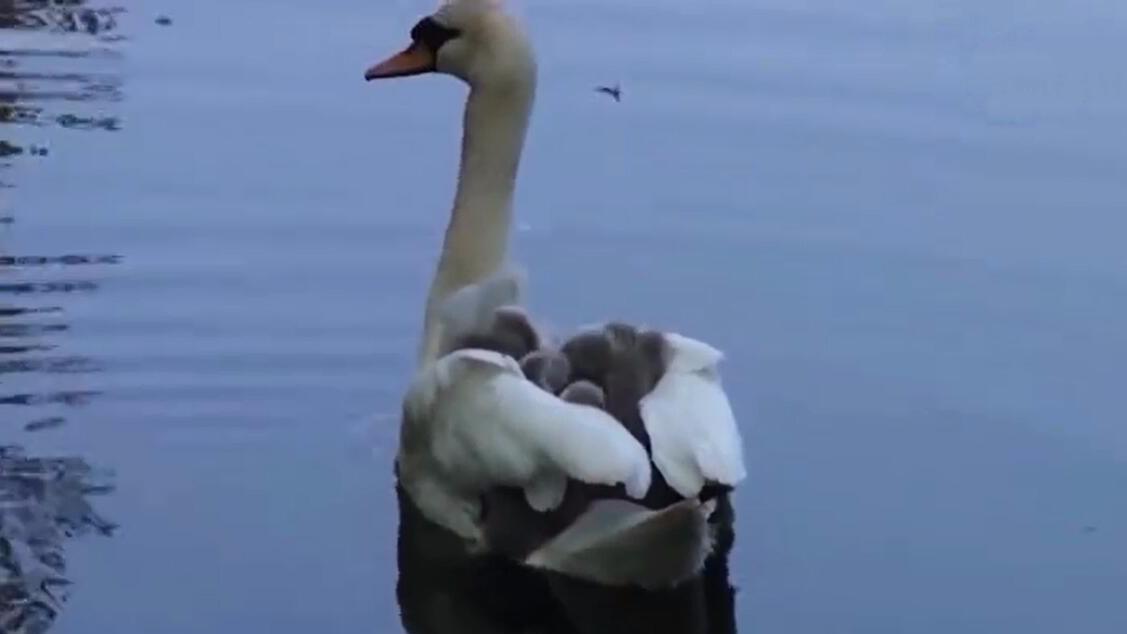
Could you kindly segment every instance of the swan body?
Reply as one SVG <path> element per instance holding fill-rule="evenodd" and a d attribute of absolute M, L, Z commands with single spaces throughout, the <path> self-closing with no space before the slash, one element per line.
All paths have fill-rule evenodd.
<path fill-rule="evenodd" d="M 516 175 L 535 92 L 536 62 L 525 33 L 497 0 L 448 0 L 412 28 L 410 46 L 365 72 L 368 80 L 436 72 L 454 75 L 469 85 L 457 188 L 441 254 L 427 300 L 417 370 L 405 395 L 397 467 L 400 485 L 424 516 L 463 539 L 469 552 L 498 552 L 526 565 L 603 583 L 651 586 L 674 583 L 698 571 L 711 546 L 709 522 L 716 500 L 745 477 L 739 429 L 719 379 L 717 350 L 692 338 L 614 323 L 581 332 L 557 347 L 546 339 L 520 304 L 525 275 L 505 265 Z"/>

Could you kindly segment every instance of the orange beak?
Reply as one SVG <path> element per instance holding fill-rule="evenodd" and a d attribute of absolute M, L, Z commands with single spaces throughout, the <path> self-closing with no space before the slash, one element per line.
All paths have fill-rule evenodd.
<path fill-rule="evenodd" d="M 436 58 L 427 47 L 415 41 L 402 51 L 371 67 L 366 71 L 364 76 L 366 80 L 381 79 L 416 75 L 435 71 Z"/>

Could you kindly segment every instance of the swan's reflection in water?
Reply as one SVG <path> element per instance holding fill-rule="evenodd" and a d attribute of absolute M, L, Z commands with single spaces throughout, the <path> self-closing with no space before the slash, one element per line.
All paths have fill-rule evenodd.
<path fill-rule="evenodd" d="M 467 558 L 458 539 L 422 516 L 403 491 L 397 488 L 400 516 L 398 551 L 399 576 L 397 590 L 404 629 L 411 634 L 617 634 L 634 633 L 673 634 L 729 634 L 737 631 L 734 612 L 734 589 L 729 582 L 728 559 L 734 540 L 732 506 L 726 497 L 721 500 L 711 520 L 716 528 L 716 545 L 699 578 L 663 591 L 604 587 L 559 576 L 543 574 L 516 565 L 499 558 Z"/>

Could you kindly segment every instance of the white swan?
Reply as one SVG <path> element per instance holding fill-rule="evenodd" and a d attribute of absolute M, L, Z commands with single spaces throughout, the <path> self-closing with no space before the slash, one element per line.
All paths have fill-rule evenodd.
<path fill-rule="evenodd" d="M 605 583 L 652 585 L 672 584 L 698 571 L 711 543 L 706 522 L 716 495 L 723 494 L 745 477 L 740 435 L 716 370 L 721 354 L 706 344 L 684 337 L 614 325 L 584 333 L 548 356 L 561 357 L 574 386 L 560 398 L 547 378 L 526 379 L 518 360 L 544 343 L 522 311 L 508 307 L 518 304 L 524 277 L 504 268 L 516 175 L 535 93 L 536 65 L 532 47 L 516 20 L 505 12 L 499 0 L 449 0 L 411 29 L 411 45 L 364 73 L 369 80 L 437 72 L 456 76 L 469 85 L 456 195 L 438 266 L 428 295 L 418 370 L 405 398 L 397 472 L 405 492 L 427 518 L 463 538 L 469 552 L 500 551 L 530 565 Z M 524 367 L 543 367 L 542 359 L 529 358 Z"/>

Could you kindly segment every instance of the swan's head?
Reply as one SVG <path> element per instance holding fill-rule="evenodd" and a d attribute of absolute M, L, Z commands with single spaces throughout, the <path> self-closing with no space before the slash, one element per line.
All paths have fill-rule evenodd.
<path fill-rule="evenodd" d="M 433 72 L 448 74 L 460 78 L 472 87 L 518 85 L 531 84 L 535 79 L 536 64 L 531 45 L 517 20 L 504 10 L 501 0 L 445 0 L 435 13 L 421 19 L 411 30 L 411 44 L 404 50 L 369 68 L 364 75 L 367 80 L 409 76 Z"/>

